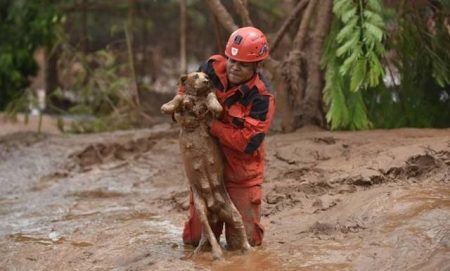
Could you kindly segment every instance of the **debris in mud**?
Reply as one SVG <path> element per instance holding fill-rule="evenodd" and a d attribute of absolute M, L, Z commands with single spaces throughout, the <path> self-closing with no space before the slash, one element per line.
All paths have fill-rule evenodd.
<path fill-rule="evenodd" d="M 420 155 L 414 156 L 408 159 L 406 162 L 405 172 L 407 177 L 409 178 L 413 177 L 417 177 L 425 173 L 430 171 L 435 168 L 438 167 L 438 163 L 434 157 L 428 154 L 424 154 L 426 155 Z"/>
<path fill-rule="evenodd" d="M 30 235 L 23 234 L 21 233 L 16 233 L 18 234 L 13 234 L 9 236 L 12 239 L 16 242 L 34 242 L 40 244 L 46 245 L 59 244 L 63 243 L 66 239 L 63 237 L 59 236 L 59 238 L 53 239 L 49 237 L 38 237 Z"/>
<path fill-rule="evenodd" d="M 55 242 L 59 241 L 62 237 L 60 233 L 56 231 L 53 230 L 49 233 L 48 238 L 50 239 L 54 242 Z"/>
<path fill-rule="evenodd" d="M 116 161 L 126 161 L 140 157 L 144 153 L 149 152 L 158 141 L 156 140 L 163 138 L 174 137 L 177 135 L 177 131 L 173 129 L 165 131 L 159 132 L 129 140 L 128 138 L 105 142 L 92 143 L 83 149 L 69 155 L 71 162 L 66 165 L 67 170 L 72 170 L 75 168 L 81 168 L 82 171 L 86 171 L 91 170 L 93 166 L 109 163 Z M 112 168 L 123 167 L 127 163 L 119 163 L 111 166 Z"/>
<path fill-rule="evenodd" d="M 352 185 L 366 187 L 371 186 L 376 184 L 380 184 L 384 182 L 386 180 L 385 179 L 383 175 L 378 175 L 366 176 L 358 175 L 356 176 L 350 177 L 346 179 L 346 183 Z"/>
<path fill-rule="evenodd" d="M 185 211 L 189 209 L 189 192 L 188 190 L 180 192 L 172 193 L 169 200 L 175 209 L 179 211 Z"/>
<path fill-rule="evenodd" d="M 348 222 L 343 225 L 342 225 L 338 223 L 336 229 L 345 234 L 348 233 L 356 233 L 361 231 L 367 229 L 365 226 L 358 222 L 354 223 L 353 223 Z"/>
<path fill-rule="evenodd" d="M 108 191 L 100 189 L 96 190 L 84 191 L 75 192 L 68 195 L 73 196 L 80 198 L 86 199 L 91 198 L 110 198 L 121 197 L 125 195 L 125 193 L 118 192 L 114 191 Z"/>
<path fill-rule="evenodd" d="M 33 191 L 39 191 L 44 189 L 50 186 L 54 183 L 61 179 L 65 178 L 69 176 L 69 172 L 65 170 L 58 170 L 52 173 L 41 177 L 37 183 L 35 183 L 31 189 Z"/>
<path fill-rule="evenodd" d="M 315 235 L 331 235 L 335 233 L 335 232 L 339 232 L 345 234 L 352 233 L 356 233 L 362 230 L 366 229 L 367 228 L 359 223 L 352 223 L 348 222 L 344 224 L 337 222 L 335 224 L 329 223 L 325 223 L 317 221 L 306 231 Z M 306 233 L 304 232 L 299 232 L 302 233 Z"/>
<path fill-rule="evenodd" d="M 327 223 L 316 222 L 306 231 L 314 234 L 317 235 L 319 234 L 330 235 L 336 230 L 336 225 L 331 225 L 333 224 Z"/>
<path fill-rule="evenodd" d="M 320 211 L 325 211 L 337 205 L 337 203 L 341 201 L 340 199 L 335 199 L 330 197 L 324 196 L 322 197 L 317 199 L 312 203 L 312 207 L 317 209 L 313 212 L 316 213 Z"/>
<path fill-rule="evenodd" d="M 74 154 L 69 157 L 76 159 L 78 165 L 85 169 L 94 165 L 101 164 L 106 162 L 110 162 L 116 160 L 126 160 L 136 156 L 149 150 L 155 143 L 155 141 L 148 141 L 144 139 L 139 139 L 139 140 L 127 142 L 122 144 L 116 142 L 110 143 L 101 143 L 91 144 L 81 151 Z"/>
<path fill-rule="evenodd" d="M 25 234 L 19 233 L 8 236 L 16 242 L 21 243 L 34 243 L 43 245 L 48 246 L 56 244 L 63 244 L 67 242 L 73 246 L 78 247 L 86 247 L 93 246 L 93 244 L 89 242 L 83 241 L 78 241 L 68 240 L 59 233 L 54 231 L 49 233 L 48 237 L 42 237 Z M 36 261 L 36 258 L 26 258 L 31 261 Z"/>
<path fill-rule="evenodd" d="M 48 138 L 50 136 L 42 133 L 32 132 L 15 132 L 17 133 L 8 134 L 0 137 L 0 160 L 6 159 L 8 156 L 8 154 L 21 148 L 31 146 Z"/>
<path fill-rule="evenodd" d="M 450 229 L 445 236 L 441 239 L 439 243 L 443 245 L 445 247 L 449 249 L 450 249 Z"/>
<path fill-rule="evenodd" d="M 266 217 L 272 215 L 281 211 L 287 208 L 291 208 L 297 205 L 302 205 L 301 196 L 303 195 L 299 193 L 277 193 L 276 191 L 272 191 L 267 194 L 263 200 L 268 204 L 264 204 L 262 208 L 262 215 Z"/>
<path fill-rule="evenodd" d="M 323 161 L 328 160 L 332 157 L 330 157 L 318 151 L 314 151 L 310 153 L 312 154 L 311 155 L 316 159 L 314 160 Z"/>
<path fill-rule="evenodd" d="M 349 177 L 344 180 L 346 184 L 364 187 L 368 187 L 373 185 L 380 184 L 387 182 L 395 182 L 403 180 L 403 181 L 407 180 L 411 178 L 416 178 L 429 173 L 438 168 L 447 163 L 446 152 L 442 152 L 437 154 L 436 153 L 436 157 L 430 154 L 425 154 L 412 156 L 406 161 L 404 166 L 400 167 L 392 167 L 387 170 L 378 169 L 381 174 L 366 176 L 358 175 Z"/>
<path fill-rule="evenodd" d="M 283 173 L 282 178 L 285 179 L 289 178 L 290 179 L 294 179 L 298 180 L 310 171 L 312 169 L 309 167 L 303 167 L 301 168 L 289 170 Z"/>
<path fill-rule="evenodd" d="M 274 192 L 270 193 L 269 192 L 266 196 L 266 202 L 269 204 L 276 204 L 286 198 L 286 196 L 285 194 L 281 194 Z"/>
<path fill-rule="evenodd" d="M 283 156 L 283 155 L 278 152 L 276 152 L 274 156 L 281 161 L 285 162 L 290 165 L 296 165 L 297 163 L 297 161 L 291 158 L 287 158 Z"/>
<path fill-rule="evenodd" d="M 291 208 L 296 206 L 300 204 L 302 207 L 303 203 L 302 200 L 307 199 L 310 195 L 318 196 L 325 194 L 334 187 L 324 180 L 319 180 L 312 183 L 302 183 L 294 181 L 290 184 L 281 186 L 275 185 L 267 194 L 264 198 L 264 200 L 267 204 L 263 205 L 263 209 L 262 211 L 264 216 L 269 216 L 287 208 Z"/>
<path fill-rule="evenodd" d="M 403 179 L 416 178 L 428 173 L 441 166 L 442 165 L 448 165 L 450 160 L 448 157 L 450 152 L 440 152 L 433 155 L 429 154 L 417 155 L 410 157 L 405 163 L 406 165 L 402 167 L 393 167 L 389 169 L 385 172 L 381 171 L 384 175 L 393 178 L 401 178 Z"/>
<path fill-rule="evenodd" d="M 328 137 L 322 137 L 314 138 L 313 141 L 317 143 L 324 143 L 329 145 L 334 144 L 336 143 L 336 139 L 335 138 L 331 136 L 326 136 Z"/>

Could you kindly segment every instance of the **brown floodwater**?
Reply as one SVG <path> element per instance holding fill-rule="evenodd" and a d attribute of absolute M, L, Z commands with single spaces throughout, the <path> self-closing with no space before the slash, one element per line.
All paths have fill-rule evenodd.
<path fill-rule="evenodd" d="M 107 207 L 91 212 L 91 215 L 63 216 L 56 223 L 63 223 L 74 231 L 70 232 L 63 230 L 59 232 L 53 227 L 48 228 L 48 222 L 33 218 L 33 213 L 28 214 L 29 219 L 26 224 L 23 219 L 20 230 L 9 235 L 1 244 L 12 250 L 6 252 L 10 259 L 7 263 L 6 270 L 14 270 L 13 266 L 43 270 L 75 267 L 81 265 L 76 259 L 88 255 L 92 264 L 102 270 L 120 267 L 114 270 L 127 270 L 132 267 L 138 270 L 212 270 L 216 271 L 265 270 L 271 271 L 286 270 L 446 270 L 450 265 L 450 188 L 434 187 L 412 187 L 390 192 L 390 202 L 383 202 L 385 198 L 374 198 L 360 206 L 360 210 L 372 209 L 376 215 L 370 218 L 371 222 L 364 225 L 365 229 L 353 234 L 345 234 L 334 229 L 325 234 L 294 235 L 292 245 L 288 242 L 282 244 L 266 243 L 261 247 L 244 255 L 236 251 L 225 251 L 223 261 L 213 261 L 211 253 L 206 251 L 192 258 L 192 248 L 181 243 L 181 223 L 147 212 L 137 212 L 131 208 Z M 98 209 L 98 203 L 82 208 Z M 15 224 L 12 220 L 2 220 L 2 223 Z M 351 215 L 364 216 L 368 213 L 364 212 Z M 96 226 L 89 226 L 90 219 Z M 356 203 L 350 199 L 348 205 Z M 36 208 L 34 212 L 45 212 Z M 342 211 L 347 210 L 344 205 Z M 8 232 L 3 230 L 3 235 Z"/>
<path fill-rule="evenodd" d="M 388 270 L 433 271 L 450 270 L 450 186 L 448 162 L 444 163 L 435 155 L 433 169 L 424 172 L 421 178 L 397 179 L 376 184 L 361 181 L 357 185 L 340 178 L 351 165 L 353 172 L 358 170 L 358 163 L 362 158 L 352 153 L 348 157 L 356 156 L 353 161 L 343 161 L 339 145 L 314 143 L 305 139 L 300 148 L 323 146 L 331 158 L 316 160 L 322 163 L 322 169 L 295 168 L 283 158 L 277 164 L 273 155 L 269 156 L 271 166 L 269 173 L 280 170 L 281 181 L 267 182 L 265 193 L 277 192 L 270 206 L 266 198 L 263 209 L 279 207 L 262 219 L 266 230 L 263 246 L 243 255 L 239 252 L 224 251 L 224 261 L 212 261 L 212 253 L 205 251 L 191 258 L 193 248 L 182 244 L 181 237 L 184 222 L 187 216 L 184 200 L 187 196 L 186 182 L 178 153 L 177 139 L 161 139 L 153 144 L 149 151 L 134 156 L 127 152 L 126 163 L 118 158 L 108 158 L 108 162 L 92 165 L 73 165 L 70 157 L 92 143 L 92 138 L 86 137 L 73 138 L 39 137 L 25 147 L 16 146 L 0 150 L 0 270 L 183 270 L 212 270 L 216 271 L 263 270 L 358 270 L 371 271 Z M 290 141 L 280 140 L 279 145 L 286 144 L 286 149 L 276 155 L 292 155 L 293 146 L 288 145 L 301 141 L 294 134 Z M 391 147 L 389 155 L 378 154 L 379 160 L 371 163 L 387 171 L 391 166 L 382 167 L 382 162 L 392 163 L 389 157 L 396 155 Z M 423 149 L 406 147 L 398 151 L 407 152 L 402 162 L 417 154 L 409 152 Z M 448 136 L 438 145 L 432 145 L 437 150 L 448 148 Z M 341 167 L 340 171 L 326 171 L 331 163 L 333 168 Z M 336 148 L 336 159 L 332 157 L 329 148 Z M 373 161 L 370 152 L 364 158 Z M 326 184 L 322 179 L 335 181 Z M 432 138 L 427 144 L 431 144 L 437 140 Z M 401 170 L 402 163 L 394 165 Z M 103 146 L 108 146 L 102 137 Z"/>

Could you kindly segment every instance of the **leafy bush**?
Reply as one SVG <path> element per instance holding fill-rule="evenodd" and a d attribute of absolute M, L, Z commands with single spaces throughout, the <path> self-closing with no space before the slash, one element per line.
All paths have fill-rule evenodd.
<path fill-rule="evenodd" d="M 36 74 L 37 68 L 36 64 L 33 58 L 33 54 L 36 48 L 40 46 L 48 46 L 55 38 L 55 34 L 54 29 L 61 23 L 62 18 L 48 1 L 27 0 L 18 0 L 14 1 L 0 1 L 0 110 L 3 110 L 10 101 L 21 96 L 24 92 L 28 84 L 28 77 Z"/>
<path fill-rule="evenodd" d="M 133 86 L 132 77 L 124 75 L 127 68 L 127 64 L 119 64 L 114 54 L 106 50 L 100 50 L 92 53 L 86 54 L 78 52 L 66 52 L 61 59 L 70 59 L 70 63 L 65 63 L 60 70 L 63 77 L 72 77 L 72 83 L 70 92 L 74 105 L 70 107 L 67 113 L 73 116 L 77 116 L 76 120 L 71 123 L 71 127 L 66 131 L 80 133 L 107 131 L 137 127 L 142 118 L 142 112 L 135 103 L 130 90 Z M 63 99 L 67 93 L 60 89 L 54 93 Z M 75 74 L 71 67 L 78 66 L 77 70 Z"/>
<path fill-rule="evenodd" d="M 326 118 L 331 125 L 331 129 L 349 129 L 353 130 L 366 129 L 371 127 L 367 112 L 361 92 L 368 88 L 378 86 L 384 73 L 380 60 L 385 48 L 382 43 L 384 36 L 384 22 L 381 16 L 381 0 L 360 1 L 346 0 L 334 0 L 333 12 L 336 16 L 329 35 L 321 64 L 326 68 L 325 77 L 324 99 L 329 108 Z"/>

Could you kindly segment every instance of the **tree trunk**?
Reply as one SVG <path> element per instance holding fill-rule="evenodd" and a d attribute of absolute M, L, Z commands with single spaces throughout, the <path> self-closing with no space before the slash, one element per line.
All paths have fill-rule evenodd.
<path fill-rule="evenodd" d="M 214 14 L 210 14 L 212 22 L 213 20 L 215 37 L 217 52 L 223 53 L 225 49 L 225 45 L 224 44 L 225 40 L 223 36 L 223 29 L 220 27 L 219 22 L 216 15 Z"/>
<path fill-rule="evenodd" d="M 309 1 L 308 5 L 306 9 L 293 43 L 293 49 L 290 53 L 282 66 L 281 77 L 286 82 L 285 89 L 283 89 L 286 93 L 279 102 L 282 108 L 287 111 L 281 114 L 287 118 L 282 118 L 281 123 L 281 127 L 284 132 L 291 132 L 300 126 L 300 120 L 301 116 L 303 99 L 304 99 L 306 72 L 303 66 L 304 52 L 303 52 L 310 23 L 317 1 Z"/>
<path fill-rule="evenodd" d="M 87 0 L 81 0 L 81 25 L 82 31 L 81 36 L 82 34 L 81 41 L 81 50 L 85 55 L 89 50 L 89 43 L 87 25 Z"/>
<path fill-rule="evenodd" d="M 148 46 L 149 42 L 148 41 L 148 31 L 147 24 L 145 19 L 147 11 L 145 8 L 145 5 L 138 10 L 140 10 L 139 15 L 141 23 L 141 49 L 142 59 L 140 62 L 140 68 L 138 74 L 139 74 L 141 78 L 145 76 L 145 77 L 148 76 L 148 58 L 149 60 Z M 147 89 L 144 85 L 143 83 L 141 86 L 142 89 Z"/>
<path fill-rule="evenodd" d="M 310 56 L 307 63 L 308 71 L 307 87 L 305 92 L 305 96 L 302 107 L 303 109 L 301 121 L 301 125 L 317 125 L 322 127 L 326 127 L 325 115 L 324 117 L 323 107 L 322 90 L 324 85 L 323 82 L 323 75 L 320 64 L 324 40 L 329 30 L 331 22 L 332 15 L 331 11 L 332 7 L 332 0 L 323 0 L 321 4 L 318 8 L 316 19 L 316 27 L 312 36 L 312 41 L 310 49 Z"/>
<path fill-rule="evenodd" d="M 50 104 L 58 108 L 65 109 L 66 106 L 62 100 L 54 95 L 53 94 L 59 86 L 59 82 L 58 77 L 59 79 L 58 66 L 58 62 L 60 54 L 60 50 L 59 46 L 53 49 L 51 44 L 46 48 L 45 57 L 46 65 L 45 80 L 46 96 L 49 97 Z M 47 107 L 46 112 L 52 112 L 51 108 Z"/>
<path fill-rule="evenodd" d="M 182 74 L 186 74 L 187 72 L 187 64 L 186 53 L 187 51 L 186 44 L 187 14 L 186 9 L 187 7 L 186 0 L 180 0 L 180 73 Z"/>
<path fill-rule="evenodd" d="M 133 80 L 134 82 L 134 86 L 131 90 L 131 95 L 134 103 L 139 111 L 140 105 L 140 87 L 138 81 L 136 70 L 136 57 L 134 47 L 134 32 L 135 24 L 134 20 L 135 12 L 136 5 L 135 0 L 128 0 L 128 19 L 126 30 L 126 35 L 128 51 L 129 62 Z"/>

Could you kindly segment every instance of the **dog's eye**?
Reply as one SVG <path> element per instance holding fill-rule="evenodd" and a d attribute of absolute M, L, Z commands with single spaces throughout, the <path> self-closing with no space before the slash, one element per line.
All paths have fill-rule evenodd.
<path fill-rule="evenodd" d="M 199 75 L 197 74 L 195 74 L 194 77 L 194 79 L 199 79 Z"/>

